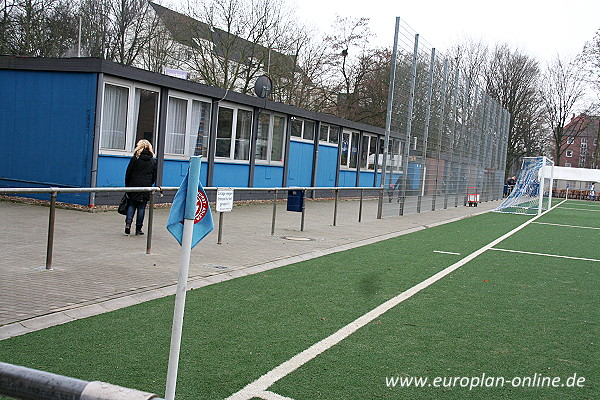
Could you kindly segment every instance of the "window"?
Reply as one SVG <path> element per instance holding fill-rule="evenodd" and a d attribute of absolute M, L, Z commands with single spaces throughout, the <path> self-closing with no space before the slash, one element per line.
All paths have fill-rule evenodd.
<path fill-rule="evenodd" d="M 219 106 L 218 115 L 216 144 L 215 157 L 226 158 L 233 160 L 249 160 L 250 146 L 250 141 L 252 122 L 252 111 L 226 106 Z"/>
<path fill-rule="evenodd" d="M 323 143 L 328 143 L 337 144 L 338 142 L 339 127 L 326 124 L 321 124 L 320 127 L 319 137 L 319 141 Z"/>
<path fill-rule="evenodd" d="M 573 155 L 573 151 L 571 150 L 567 150 L 565 154 L 567 158 L 568 157 L 572 157 Z"/>
<path fill-rule="evenodd" d="M 344 167 L 351 168 L 356 168 L 358 159 L 359 136 L 359 132 L 352 132 L 346 131 L 342 133 L 341 158 L 340 165 Z"/>
<path fill-rule="evenodd" d="M 571 167 L 571 163 L 565 163 L 564 166 L 567 167 Z"/>
<path fill-rule="evenodd" d="M 574 138 L 570 137 L 568 137 L 567 140 L 566 144 L 567 143 L 569 145 L 574 143 Z"/>
<path fill-rule="evenodd" d="M 208 138 L 210 121 L 210 110 L 211 106 L 210 102 L 201 100 L 188 95 L 172 92 L 168 99 L 165 147 L 165 154 L 173 156 L 188 157 L 194 155 L 200 155 L 207 157 Z"/>
<path fill-rule="evenodd" d="M 285 117 L 267 113 L 260 113 L 259 120 L 256 147 L 256 160 L 268 163 L 283 163 L 283 147 L 285 128 Z"/>
<path fill-rule="evenodd" d="M 584 143 L 587 144 L 587 139 L 586 137 L 582 137 L 581 140 L 581 144 L 583 145 Z"/>
<path fill-rule="evenodd" d="M 100 145 L 102 153 L 123 154 L 123 152 L 132 152 L 138 140 L 145 139 L 154 142 L 157 129 L 159 90 L 152 87 L 114 78 L 107 78 L 104 84 L 100 133 L 101 131 Z"/>
<path fill-rule="evenodd" d="M 166 136 L 165 153 L 174 154 L 183 154 L 184 150 L 186 130 L 187 114 L 187 102 L 186 100 L 169 97 L 167 116 L 167 125 Z"/>
<path fill-rule="evenodd" d="M 313 141 L 315 132 L 315 123 L 312 121 L 299 119 L 292 116 L 291 122 L 292 126 L 291 127 L 291 137 L 294 138 L 303 139 Z"/>
<path fill-rule="evenodd" d="M 375 161 L 375 153 L 377 140 L 377 136 L 365 134 L 362 138 L 361 154 L 360 159 L 360 168 L 366 169 L 373 170 Z"/>
<path fill-rule="evenodd" d="M 129 88 L 109 84 L 105 84 L 102 120 L 102 134 L 101 147 L 107 149 L 125 150 L 126 146 L 126 137 Z"/>

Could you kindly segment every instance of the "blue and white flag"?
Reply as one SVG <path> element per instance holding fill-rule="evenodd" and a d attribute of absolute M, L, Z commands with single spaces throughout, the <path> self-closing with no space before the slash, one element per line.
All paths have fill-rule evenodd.
<path fill-rule="evenodd" d="M 200 157 L 190 157 L 190 166 L 182 183 L 175 196 L 167 222 L 167 229 L 181 245 L 183 236 L 184 219 L 193 219 L 194 223 L 191 245 L 191 249 L 201 240 L 214 229 L 214 225 L 212 215 L 207 196 L 199 180 L 200 164 Z M 194 195 L 195 188 L 197 188 L 197 196 Z"/>

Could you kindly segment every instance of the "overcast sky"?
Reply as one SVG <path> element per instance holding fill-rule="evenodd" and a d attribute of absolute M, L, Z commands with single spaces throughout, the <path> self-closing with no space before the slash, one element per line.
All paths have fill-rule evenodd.
<path fill-rule="evenodd" d="M 296 4 L 298 18 L 308 25 L 312 25 L 324 32 L 329 29 L 337 14 L 343 17 L 370 17 L 370 27 L 378 35 L 374 45 L 393 47 L 395 17 L 399 17 L 432 46 L 443 52 L 450 45 L 468 37 L 482 41 L 491 46 L 497 43 L 507 43 L 544 63 L 552 59 L 558 54 L 562 57 L 572 57 L 581 51 L 585 43 L 593 38 L 595 33 L 600 27 L 600 0 L 410 0 L 290 0 Z"/>

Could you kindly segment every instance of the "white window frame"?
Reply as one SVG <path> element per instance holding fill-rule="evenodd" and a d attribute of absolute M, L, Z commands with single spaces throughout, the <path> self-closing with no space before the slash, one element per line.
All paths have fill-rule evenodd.
<path fill-rule="evenodd" d="M 564 166 L 567 167 L 571 167 L 571 163 L 565 163 Z"/>
<path fill-rule="evenodd" d="M 159 87 L 112 77 L 105 76 L 102 89 L 102 109 L 100 119 L 100 135 L 102 135 L 103 129 L 104 102 L 105 100 L 106 85 L 110 85 L 127 88 L 128 90 L 127 109 L 127 113 L 125 135 L 125 149 L 110 149 L 101 147 L 102 141 L 102 136 L 99 142 L 99 154 L 104 155 L 132 155 L 135 146 L 136 128 L 135 101 L 135 93 L 136 89 L 141 89 L 156 92 L 158 95 L 158 104 L 160 104 L 160 98 L 161 92 Z M 160 107 L 157 106 L 154 130 L 155 133 L 154 138 L 156 142 L 158 136 L 158 126 Z"/>
<path fill-rule="evenodd" d="M 359 154 L 359 158 L 358 162 L 361 170 L 368 171 L 374 171 L 375 159 L 378 156 L 375 152 L 377 148 L 377 142 L 379 139 L 378 135 L 374 134 L 367 133 L 363 133 L 360 138 L 361 143 L 364 144 L 364 139 L 362 138 L 368 137 L 367 143 L 367 147 L 366 152 L 367 150 L 366 166 L 363 167 L 361 163 L 362 162 L 361 158 L 361 154 L 364 149 L 362 147 L 360 148 L 361 152 Z M 373 168 L 369 168 L 369 162 L 371 154 L 371 150 L 372 138 L 375 138 L 375 149 L 373 149 Z"/>
<path fill-rule="evenodd" d="M 342 132 L 341 142 L 339 143 L 340 149 L 340 167 L 343 169 L 352 170 L 356 170 L 357 166 L 360 167 L 360 152 L 359 152 L 361 136 L 359 131 L 350 130 L 345 128 Z M 356 154 L 357 159 L 356 161 L 357 165 L 351 167 L 350 164 L 351 159 L 352 139 L 356 134 L 358 138 L 357 155 Z M 347 155 L 346 162 L 342 164 L 342 157 L 344 153 L 343 147 L 344 137 L 347 133 L 349 140 L 348 139 Z"/>
<path fill-rule="evenodd" d="M 333 125 L 324 123 L 321 123 L 319 129 L 318 136 L 319 140 L 319 144 L 326 145 L 336 146 L 337 148 L 338 144 L 337 142 L 338 140 L 339 128 L 337 125 Z M 321 129 L 325 127 L 327 127 L 327 136 L 326 140 L 322 140 L 321 137 Z M 332 131 L 331 127 L 338 127 L 338 134 L 336 134 Z M 331 138 L 335 138 L 334 142 Z"/>
<path fill-rule="evenodd" d="M 566 142 L 568 146 L 569 145 L 570 145 L 574 143 L 575 139 L 572 137 L 568 137 Z"/>
<path fill-rule="evenodd" d="M 186 114 L 186 129 L 184 143 L 184 154 L 174 153 L 167 153 L 165 150 L 165 159 L 182 159 L 186 160 L 193 155 L 193 148 L 191 144 L 193 139 L 197 140 L 197 132 L 192 132 L 192 119 L 193 101 L 198 101 L 209 104 L 212 108 L 212 103 L 209 99 L 182 92 L 169 90 L 168 97 L 187 101 Z M 167 121 L 166 125 L 167 127 L 170 116 L 167 110 Z M 212 110 L 209 110 L 209 115 L 212 115 Z M 164 135 L 168 135 L 166 131 Z"/>
<path fill-rule="evenodd" d="M 565 154 L 566 158 L 567 156 L 568 158 L 573 157 L 573 150 L 566 150 Z"/>
<path fill-rule="evenodd" d="M 292 124 L 296 121 L 301 121 L 302 123 L 301 137 L 295 136 L 294 136 L 290 134 L 290 139 L 295 141 L 299 141 L 307 143 L 314 143 L 314 137 L 313 135 L 313 139 L 306 139 L 305 136 L 305 129 L 306 123 L 307 121 L 312 123 L 315 130 L 314 135 L 315 135 L 319 134 L 316 131 L 317 122 L 315 121 L 297 117 L 292 117 L 289 123 Z"/>
<path fill-rule="evenodd" d="M 248 154 L 248 160 L 235 159 L 235 145 L 237 137 L 237 124 L 238 112 L 239 110 L 248 111 L 252 114 L 252 119 L 254 116 L 254 112 L 252 108 L 241 106 L 237 104 L 225 102 L 220 102 L 215 106 L 220 107 L 231 109 L 233 110 L 232 121 L 232 129 L 230 139 L 230 148 L 228 157 L 217 156 L 215 155 L 215 161 L 228 162 L 237 163 L 248 164 L 250 159 L 250 155 L 252 138 L 252 125 L 250 128 L 250 140 Z M 217 112 L 217 119 L 216 123 L 218 127 L 218 109 Z M 217 134 L 215 131 L 215 135 Z"/>
<path fill-rule="evenodd" d="M 283 165 L 283 161 L 285 158 L 285 140 L 287 125 L 288 121 L 285 115 L 274 113 L 261 111 L 260 115 L 269 115 L 269 125 L 267 137 L 267 160 L 257 159 L 255 153 L 255 160 L 256 164 L 267 165 Z M 283 120 L 282 145 L 282 151 L 281 161 L 277 160 L 272 160 L 272 154 L 273 138 L 274 126 L 275 118 L 280 118 Z M 257 139 L 257 146 L 258 144 L 258 137 Z M 258 132 L 255 133 L 258 135 Z M 260 126 L 260 119 L 259 124 Z"/>

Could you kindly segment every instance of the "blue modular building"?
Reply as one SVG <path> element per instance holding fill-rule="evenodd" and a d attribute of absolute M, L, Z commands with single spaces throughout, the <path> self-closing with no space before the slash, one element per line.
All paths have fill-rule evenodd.
<path fill-rule="evenodd" d="M 153 142 L 158 162 L 158 186 L 179 186 L 187 168 L 187 161 L 191 155 L 202 155 L 201 181 L 206 186 L 231 187 L 343 186 L 348 187 L 374 187 L 380 185 L 384 129 L 350 121 L 251 96 L 93 58 L 52 59 L 0 56 L 0 187 L 101 187 L 124 186 L 124 173 L 137 141 L 144 138 Z M 114 196 L 99 194 L 63 194 L 59 200 L 84 205 L 115 204 Z"/>

